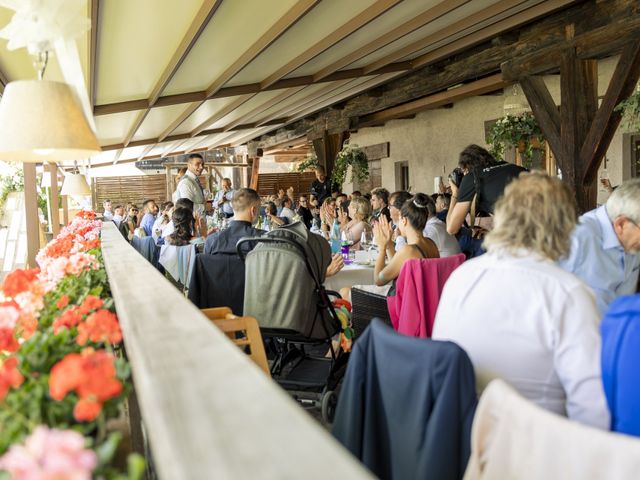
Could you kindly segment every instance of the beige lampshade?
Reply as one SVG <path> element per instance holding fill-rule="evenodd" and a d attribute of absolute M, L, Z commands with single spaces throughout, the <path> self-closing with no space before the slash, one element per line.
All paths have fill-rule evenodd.
<path fill-rule="evenodd" d="M 100 146 L 86 119 L 71 87 L 65 83 L 39 80 L 11 81 L 7 86 L 0 102 L 0 159 L 27 162 L 76 160 L 90 157 L 100 152 Z"/>
<path fill-rule="evenodd" d="M 61 190 L 61 195 L 69 195 L 86 196 L 91 195 L 91 190 L 83 174 L 70 173 L 65 175 L 64 181 Z"/>
<path fill-rule="evenodd" d="M 45 188 L 51 187 L 51 173 L 48 171 L 46 171 L 42 173 L 42 177 L 40 187 Z"/>

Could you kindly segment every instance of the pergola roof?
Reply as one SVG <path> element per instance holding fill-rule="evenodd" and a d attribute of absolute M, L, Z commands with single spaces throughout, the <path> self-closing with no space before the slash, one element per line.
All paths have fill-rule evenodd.
<path fill-rule="evenodd" d="M 162 156 L 243 143 L 282 126 L 489 39 L 494 36 L 576 2 L 571 0 L 300 0 L 109 0 L 88 0 L 87 14 L 94 28 L 78 40 L 80 59 L 95 117 L 98 137 L 104 151 L 94 164 Z M 1 81 L 35 78 L 35 71 L 25 49 L 9 52 L 0 48 Z M 46 73 L 47 79 L 62 80 L 60 69 L 54 57 Z M 0 8 L 0 27 L 8 22 L 12 12 Z"/>

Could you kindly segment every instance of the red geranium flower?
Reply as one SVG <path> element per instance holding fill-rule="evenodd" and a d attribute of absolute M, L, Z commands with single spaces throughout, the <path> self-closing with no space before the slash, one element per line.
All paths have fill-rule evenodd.
<path fill-rule="evenodd" d="M 83 317 L 79 307 L 72 307 L 64 312 L 58 317 L 54 320 L 53 324 L 54 334 L 57 334 L 62 327 L 66 327 L 70 329 L 78 325 L 82 321 Z"/>
<path fill-rule="evenodd" d="M 39 269 L 17 269 L 6 276 L 3 284 L 2 285 L 2 290 L 7 297 L 15 298 L 16 295 L 29 290 L 33 281 L 37 280 L 37 276 L 39 272 Z"/>
<path fill-rule="evenodd" d="M 10 328 L 6 327 L 0 327 L 0 351 L 14 352 L 19 349 L 19 344 L 16 339 L 14 334 L 14 330 Z"/>
<path fill-rule="evenodd" d="M 86 315 L 92 311 L 98 310 L 103 306 L 104 302 L 98 297 L 92 295 L 88 295 L 80 307 L 79 310 L 82 315 Z"/>
<path fill-rule="evenodd" d="M 24 380 L 24 378 L 17 368 L 18 360 L 14 356 L 5 361 L 0 369 L 0 400 L 4 399 L 10 388 L 16 388 L 21 385 Z"/>
<path fill-rule="evenodd" d="M 80 398 L 74 409 L 74 417 L 79 421 L 91 421 L 99 415 L 104 402 L 119 395 L 122 391 L 122 384 L 116 377 L 116 371 L 112 356 L 103 350 L 95 351 L 89 347 L 79 354 L 75 353 L 68 354 L 52 368 L 49 380 L 49 394 L 55 400 L 62 400 L 70 391 L 75 391 Z"/>
<path fill-rule="evenodd" d="M 69 303 L 69 299 L 68 295 L 63 295 L 58 301 L 56 304 L 56 306 L 58 309 L 62 309 L 66 307 Z"/>
<path fill-rule="evenodd" d="M 116 315 L 108 311 L 103 309 L 89 315 L 85 321 L 78 326 L 77 344 L 84 345 L 90 340 L 95 343 L 102 342 L 108 342 L 114 344 L 122 342 L 122 333 Z"/>

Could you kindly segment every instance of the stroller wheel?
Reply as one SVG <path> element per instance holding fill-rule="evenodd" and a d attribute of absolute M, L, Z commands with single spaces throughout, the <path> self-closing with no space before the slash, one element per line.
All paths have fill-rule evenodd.
<path fill-rule="evenodd" d="M 323 393 L 321 401 L 321 412 L 323 421 L 327 424 L 332 424 L 334 419 L 337 403 L 337 396 L 335 392 L 331 390 L 329 390 Z"/>

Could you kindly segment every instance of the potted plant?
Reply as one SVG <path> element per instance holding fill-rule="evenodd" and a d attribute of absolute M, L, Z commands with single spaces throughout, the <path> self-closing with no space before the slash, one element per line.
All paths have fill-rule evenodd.
<path fill-rule="evenodd" d="M 534 148 L 542 148 L 545 141 L 540 128 L 534 116 L 530 113 L 524 113 L 519 115 L 508 114 L 502 118 L 498 119 L 491 129 L 488 135 L 488 143 L 490 146 L 490 152 L 497 158 L 504 158 L 505 147 L 515 147 L 522 155 L 524 159 L 530 161 L 532 157 Z"/>
<path fill-rule="evenodd" d="M 331 178 L 333 183 L 340 186 L 345 182 L 348 166 L 352 167 L 350 180 L 352 183 L 356 181 L 362 182 L 367 180 L 369 176 L 368 161 L 367 157 L 363 150 L 356 145 L 352 145 L 346 144 L 337 155 L 335 160 Z"/>
<path fill-rule="evenodd" d="M 319 164 L 318 160 L 316 156 L 311 156 L 299 163 L 297 167 L 297 171 L 301 173 L 305 172 L 306 171 L 315 169 Z"/>
<path fill-rule="evenodd" d="M 623 125 L 628 131 L 633 132 L 640 131 L 640 89 L 637 87 L 635 92 L 625 100 L 618 105 L 615 110 L 621 112 Z"/>

